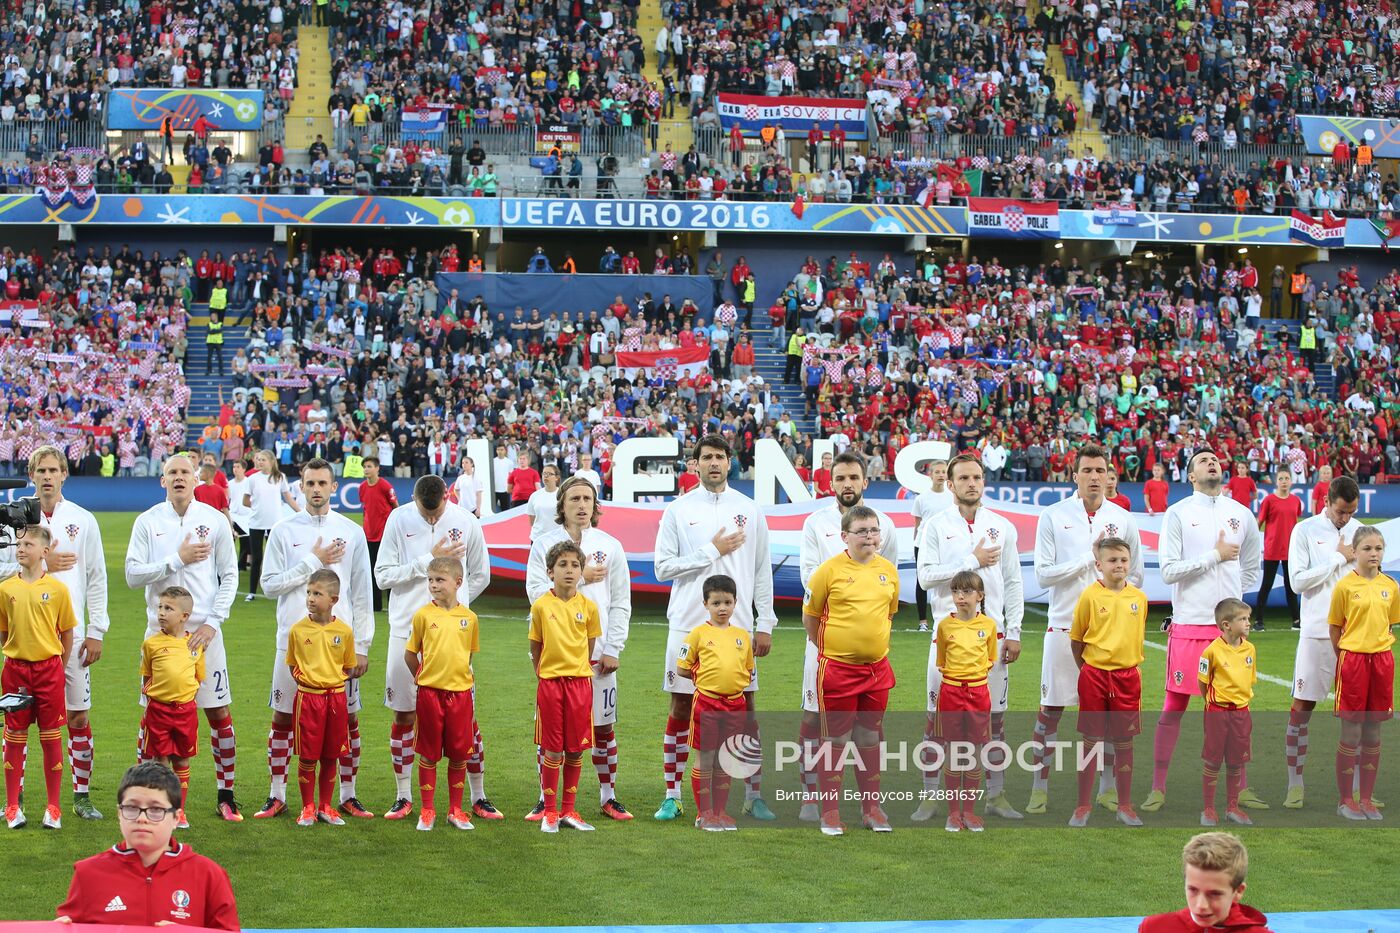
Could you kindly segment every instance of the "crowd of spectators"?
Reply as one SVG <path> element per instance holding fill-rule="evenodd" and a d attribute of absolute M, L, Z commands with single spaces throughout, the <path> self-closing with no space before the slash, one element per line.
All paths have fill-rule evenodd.
<path fill-rule="evenodd" d="M 43 142 L 52 148 L 69 127 L 104 121 L 107 90 L 130 87 L 263 89 L 273 119 L 283 111 L 296 86 L 299 53 L 296 41 L 298 20 L 312 4 L 285 4 L 280 0 L 257 0 L 200 4 L 187 0 L 156 0 L 152 3 L 83 5 L 42 0 L 31 0 L 13 9 L 0 33 L 0 61 L 4 64 L 0 86 L 0 125 L 31 126 L 47 135 Z"/>
<path fill-rule="evenodd" d="M 278 269 L 270 297 L 252 311 L 252 347 L 233 361 L 234 384 L 214 439 L 222 450 L 272 447 L 290 469 L 313 453 L 339 463 L 371 453 L 396 472 L 454 474 L 463 468 L 467 439 L 480 436 L 506 445 L 510 463 L 524 452 L 536 467 L 555 462 L 571 473 L 589 453 L 606 476 L 612 448 L 625 437 L 673 434 L 687 442 L 712 429 L 733 437 L 741 471 L 751 466 L 756 440 L 773 436 L 801 469 L 811 469 L 811 437 L 827 436 L 865 451 L 880 476 L 901 447 L 917 439 L 947 439 L 960 448 L 989 449 L 996 477 L 1062 479 L 1070 447 L 1091 436 L 1112 449 L 1123 480 L 1146 479 L 1160 463 L 1169 479 L 1179 479 L 1190 450 L 1208 443 L 1259 473 L 1281 463 L 1309 476 L 1322 463 L 1367 482 L 1400 472 L 1395 444 L 1400 395 L 1392 354 L 1400 339 L 1396 273 L 1365 289 L 1349 267 L 1335 283 L 1310 280 L 1294 300 L 1316 334 L 1313 348 L 1301 348 L 1296 332 L 1261 327 L 1262 311 L 1278 309 L 1276 270 L 1263 275 L 1249 263 L 1178 267 L 1109 263 L 1090 271 L 1073 261 L 1032 268 L 959 260 L 808 261 L 768 312 L 751 310 L 753 271 L 744 260 L 707 259 L 717 298 L 710 309 L 647 294 L 571 314 L 490 307 L 478 296 L 437 293 L 431 273 L 461 265 L 455 254 L 400 255 L 337 250 L 294 257 Z M 616 353 L 700 346 L 710 349 L 710 367 L 697 375 L 618 369 Z M 775 387 L 755 372 L 755 343 L 790 353 L 787 379 L 805 387 L 804 409 L 788 411 Z M 1332 365 L 1337 395 L 1319 391 L 1310 363 Z"/>
<path fill-rule="evenodd" d="M 56 249 L 47 257 L 6 247 L 0 257 L 0 279 L 8 307 L 0 316 L 0 474 L 22 476 L 29 453 L 42 444 L 53 444 L 68 452 L 73 472 L 85 475 L 145 475 L 150 464 L 183 445 L 189 392 L 182 367 L 187 347 L 188 266 L 183 255 L 168 257 L 131 251 Z"/>

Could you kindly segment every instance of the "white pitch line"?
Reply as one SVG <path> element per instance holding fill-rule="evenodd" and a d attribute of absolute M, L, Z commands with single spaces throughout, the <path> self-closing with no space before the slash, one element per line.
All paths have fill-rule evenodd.
<path fill-rule="evenodd" d="M 1292 683 L 1275 676 L 1260 671 L 1256 671 L 1257 679 L 1282 687 L 1291 691 Z M 1166 653 L 1168 650 L 1167 646 L 1161 644 L 1150 639 L 1145 639 L 1144 645 Z"/>

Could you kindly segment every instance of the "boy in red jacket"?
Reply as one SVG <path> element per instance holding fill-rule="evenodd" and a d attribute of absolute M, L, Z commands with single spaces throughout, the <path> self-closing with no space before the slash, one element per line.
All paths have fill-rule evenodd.
<path fill-rule="evenodd" d="M 1266 926 L 1267 919 L 1260 911 L 1239 902 L 1245 890 L 1248 856 L 1243 844 L 1235 835 L 1219 832 L 1198 834 L 1188 842 L 1183 851 L 1187 907 L 1181 911 L 1145 918 L 1139 928 L 1139 933 L 1198 933 L 1203 930 L 1227 931 L 1231 933 L 1271 933 Z"/>
<path fill-rule="evenodd" d="M 195 854 L 189 846 L 172 840 L 180 791 L 179 781 L 168 767 L 150 761 L 129 768 L 119 784 L 117 809 L 124 842 L 104 852 L 76 863 L 68 897 L 56 910 L 56 920 L 68 923 L 144 926 L 172 924 L 238 931 L 240 927 L 233 892 L 226 872 L 211 859 Z"/>

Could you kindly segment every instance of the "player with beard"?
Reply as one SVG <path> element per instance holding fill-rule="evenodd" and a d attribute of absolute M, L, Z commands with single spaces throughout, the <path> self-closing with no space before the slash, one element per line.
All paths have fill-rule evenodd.
<path fill-rule="evenodd" d="M 1225 598 L 1241 599 L 1258 585 L 1261 569 L 1262 540 L 1252 511 L 1223 493 L 1224 472 L 1216 452 L 1205 448 L 1194 453 L 1188 463 L 1187 477 L 1194 494 L 1170 506 L 1164 515 L 1159 550 L 1162 581 L 1172 587 L 1172 613 L 1169 634 L 1164 706 L 1154 739 L 1154 770 L 1152 790 L 1140 808 L 1150 813 L 1161 809 L 1165 802 L 1167 774 L 1180 732 L 1181 720 L 1192 696 L 1200 695 L 1197 680 L 1201 653 L 1218 636 L 1214 607 Z M 1269 806 L 1246 786 L 1238 799 L 1243 807 L 1263 810 Z"/>

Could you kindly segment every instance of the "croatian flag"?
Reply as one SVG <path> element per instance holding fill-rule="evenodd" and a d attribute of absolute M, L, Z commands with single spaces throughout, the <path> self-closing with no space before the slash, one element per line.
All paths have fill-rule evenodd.
<path fill-rule="evenodd" d="M 402 135 L 405 140 L 409 139 L 441 134 L 445 131 L 447 123 L 447 111 L 443 108 L 434 108 L 430 107 L 418 110 L 403 110 L 402 115 Z"/>
<path fill-rule="evenodd" d="M 1317 219 L 1299 210 L 1292 210 L 1290 218 L 1290 239 L 1306 243 L 1311 246 L 1323 248 L 1334 247 L 1345 246 L 1346 223 L 1343 218 L 1338 218 L 1329 211 L 1325 211 L 1321 219 Z"/>
<path fill-rule="evenodd" d="M 616 356 L 617 366 L 623 370 L 626 379 L 635 380 L 639 374 L 649 378 L 659 376 L 667 380 L 676 380 L 686 376 L 693 378 L 706 369 L 709 362 L 709 347 L 703 346 L 655 351 L 633 352 L 618 352 Z"/>
<path fill-rule="evenodd" d="M 1096 204 L 1093 210 L 1093 223 L 1108 226 L 1136 226 L 1138 222 L 1137 213 L 1134 205 L 1113 204 Z"/>

